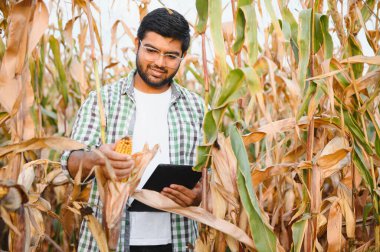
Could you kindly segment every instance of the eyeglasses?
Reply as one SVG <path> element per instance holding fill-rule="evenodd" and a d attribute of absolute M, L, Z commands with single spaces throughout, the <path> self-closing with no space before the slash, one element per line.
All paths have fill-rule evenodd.
<path fill-rule="evenodd" d="M 183 57 L 181 57 L 173 53 L 161 53 L 161 51 L 153 47 L 142 44 L 142 42 L 140 39 L 140 43 L 142 50 L 145 59 L 149 61 L 154 61 L 158 60 L 161 56 L 163 56 L 164 62 L 167 67 L 172 68 L 177 68 L 180 62 L 182 61 Z"/>

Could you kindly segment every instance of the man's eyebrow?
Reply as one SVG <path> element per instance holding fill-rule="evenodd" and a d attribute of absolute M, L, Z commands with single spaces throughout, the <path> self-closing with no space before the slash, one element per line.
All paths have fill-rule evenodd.
<path fill-rule="evenodd" d="M 177 51 L 167 51 L 163 53 L 166 54 L 170 54 L 178 56 L 182 55 L 181 54 L 181 53 Z M 148 43 L 145 43 L 144 46 L 147 46 L 159 51 L 161 50 L 158 49 L 154 46 Z"/>

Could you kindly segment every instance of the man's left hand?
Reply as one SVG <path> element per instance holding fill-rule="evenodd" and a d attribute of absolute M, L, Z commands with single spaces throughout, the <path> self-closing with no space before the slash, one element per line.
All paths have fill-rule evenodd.
<path fill-rule="evenodd" d="M 170 187 L 166 187 L 162 190 L 161 194 L 171 199 L 178 204 L 183 207 L 193 206 L 197 206 L 200 204 L 202 196 L 202 187 L 201 183 L 198 182 L 194 188 L 193 189 L 189 189 L 181 185 L 173 184 L 170 185 Z"/>

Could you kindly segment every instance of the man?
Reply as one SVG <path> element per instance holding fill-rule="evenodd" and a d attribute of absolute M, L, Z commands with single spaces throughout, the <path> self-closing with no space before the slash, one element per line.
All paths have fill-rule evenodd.
<path fill-rule="evenodd" d="M 143 176 L 142 181 L 147 179 L 158 163 L 185 164 L 194 165 L 196 146 L 202 143 L 202 127 L 204 112 L 204 105 L 202 99 L 197 95 L 178 85 L 173 79 L 188 48 L 190 42 L 189 25 L 183 16 L 176 11 L 161 8 L 148 13 L 141 22 L 135 42 L 136 48 L 136 70 L 132 71 L 127 77 L 114 84 L 103 87 L 101 93 L 105 110 L 107 127 L 106 138 L 107 144 L 100 145 L 100 122 L 97 101 L 95 92 L 91 92 L 79 111 L 73 129 L 72 138 L 85 143 L 90 147 L 99 146 L 98 148 L 110 161 L 118 178 L 123 178 L 128 176 L 134 166 L 134 162 L 129 155 L 119 154 L 114 151 L 115 142 L 126 135 L 133 136 L 133 152 L 140 151 L 146 142 L 151 146 L 159 144 L 160 150 L 147 168 Z M 160 212 L 156 213 L 148 212 L 129 212 L 126 208 L 121 225 L 121 233 L 119 239 L 118 251 L 178 251 L 189 251 L 194 243 L 197 232 L 197 227 L 194 221 L 178 215 Z M 95 164 L 104 167 L 105 161 L 93 152 L 88 150 L 65 152 L 62 158 L 62 165 L 67 168 L 73 178 L 76 173 L 83 162 L 83 178 L 87 177 Z M 179 185 L 172 185 L 160 192 L 182 206 L 199 205 L 201 196 L 201 188 L 199 184 L 191 190 Z M 81 234 L 78 251 L 97 251 L 97 245 L 88 228 L 87 223 L 83 222 L 81 228 Z M 93 210 L 96 217 L 101 220 L 102 207 L 97 189 L 96 180 L 93 180 L 89 203 Z"/>

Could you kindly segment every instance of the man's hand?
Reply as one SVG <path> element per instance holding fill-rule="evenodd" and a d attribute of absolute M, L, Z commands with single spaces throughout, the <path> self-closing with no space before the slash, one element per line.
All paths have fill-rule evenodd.
<path fill-rule="evenodd" d="M 88 177 L 94 166 L 100 166 L 103 172 L 106 168 L 105 165 L 106 163 L 105 158 L 100 156 L 96 151 L 92 151 L 88 152 L 80 150 L 81 151 L 73 151 L 70 155 L 68 161 L 68 168 L 69 172 L 74 179 L 78 171 L 80 166 L 82 166 L 82 180 Z M 110 164 L 113 168 L 115 172 L 117 179 L 121 179 L 127 177 L 131 172 L 134 166 L 134 161 L 130 155 L 122 154 L 115 151 L 115 144 L 105 144 L 100 146 L 98 150 L 108 159 Z M 108 173 L 104 171 L 104 175 L 108 178 Z"/>
<path fill-rule="evenodd" d="M 133 168 L 135 163 L 131 156 L 132 155 L 123 154 L 116 152 L 115 149 L 116 144 L 104 144 L 100 146 L 98 150 L 108 159 L 110 163 L 113 168 L 117 178 L 120 179 L 127 177 L 128 177 L 131 172 Z M 106 161 L 105 163 L 105 159 L 94 153 L 96 158 L 95 163 L 96 163 L 101 166 L 102 166 L 104 172 Z M 109 174 L 105 173 L 104 173 L 106 177 Z"/>
<path fill-rule="evenodd" d="M 201 183 L 198 182 L 194 188 L 193 189 L 189 189 L 181 185 L 173 184 L 169 186 L 171 187 L 166 187 L 162 190 L 161 194 L 171 199 L 178 204 L 183 207 L 193 206 L 197 206 L 200 204 L 202 195 L 202 187 Z"/>

